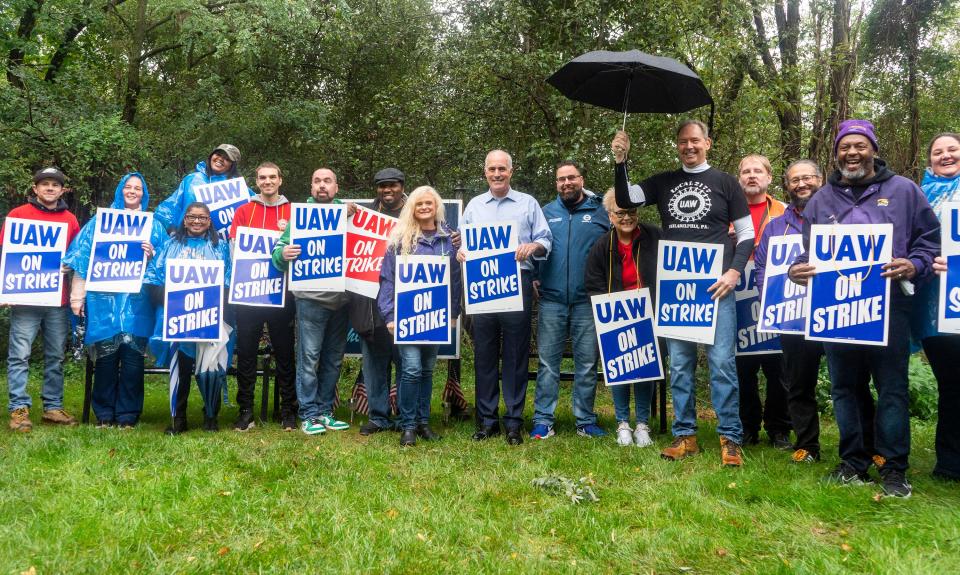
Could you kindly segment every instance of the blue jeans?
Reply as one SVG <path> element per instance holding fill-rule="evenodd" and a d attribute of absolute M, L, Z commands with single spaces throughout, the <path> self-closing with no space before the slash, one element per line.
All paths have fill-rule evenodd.
<path fill-rule="evenodd" d="M 439 347 L 435 345 L 397 345 L 401 359 L 401 375 L 398 390 L 398 399 L 401 429 L 406 430 L 415 429 L 417 425 L 427 424 L 429 420 L 434 368 L 436 363 Z"/>
<path fill-rule="evenodd" d="M 878 396 L 874 419 L 876 452 L 887 460 L 883 468 L 907 471 L 910 448 L 908 369 L 910 350 L 910 302 L 903 298 L 891 298 L 887 347 L 824 342 L 824 347 L 832 385 L 831 392 L 839 435 L 839 457 L 863 474 L 870 467 L 872 454 L 865 445 L 862 428 L 870 422 L 861 407 L 858 390 L 869 373 L 872 377 Z M 955 418 L 957 414 L 944 414 Z"/>
<path fill-rule="evenodd" d="M 369 420 L 382 428 L 392 427 L 389 417 L 390 411 L 389 401 L 390 379 L 390 365 L 392 360 L 398 371 L 400 363 L 397 348 L 393 343 L 393 336 L 384 328 L 376 327 L 372 341 L 361 337 L 362 349 L 362 364 L 363 380 L 367 394 Z"/>
<path fill-rule="evenodd" d="M 629 423 L 630 415 L 630 393 L 632 387 L 634 396 L 636 420 L 637 423 L 647 423 L 650 416 L 651 404 L 656 382 L 651 381 L 625 384 L 610 386 L 614 404 L 615 416 L 618 422 L 625 421 Z"/>
<path fill-rule="evenodd" d="M 41 395 L 44 410 L 59 409 L 63 407 L 64 382 L 62 364 L 64 357 L 66 340 L 69 329 L 68 311 L 66 307 L 52 307 L 15 305 L 11 307 L 9 336 L 8 371 L 9 411 L 24 407 L 32 407 L 31 399 L 27 391 L 28 371 L 32 344 L 42 327 L 43 333 L 44 371 Z"/>
<path fill-rule="evenodd" d="M 718 419 L 717 433 L 738 444 L 742 443 L 742 426 L 739 414 L 739 391 L 735 357 L 736 315 L 735 298 L 732 293 L 719 300 L 716 310 L 717 315 L 714 345 L 704 345 L 710 374 L 711 400 Z M 674 339 L 666 339 L 670 357 L 671 389 L 674 411 L 673 436 L 685 436 L 697 434 L 696 416 L 695 377 L 698 344 Z"/>
<path fill-rule="evenodd" d="M 303 420 L 333 414 L 335 395 L 345 348 L 348 322 L 348 310 L 346 306 L 336 310 L 327 309 L 313 300 L 297 298 L 297 331 L 296 388 L 299 405 L 299 418 Z"/>
<path fill-rule="evenodd" d="M 597 378 L 598 349 L 594 322 L 590 304 L 586 302 L 569 306 L 553 302 L 541 301 L 538 314 L 537 346 L 539 358 L 534 404 L 534 424 L 552 426 L 559 395 L 561 360 L 568 336 L 571 337 L 575 371 L 572 392 L 572 407 L 577 427 L 597 423 L 597 416 L 594 412 Z"/>
<path fill-rule="evenodd" d="M 139 344 L 123 342 L 111 353 L 98 355 L 95 365 L 91 404 L 97 420 L 103 422 L 115 422 L 119 424 L 136 424 L 143 410 L 144 394 L 144 356 L 142 350 L 146 349 L 146 338 L 136 338 L 141 340 Z"/>

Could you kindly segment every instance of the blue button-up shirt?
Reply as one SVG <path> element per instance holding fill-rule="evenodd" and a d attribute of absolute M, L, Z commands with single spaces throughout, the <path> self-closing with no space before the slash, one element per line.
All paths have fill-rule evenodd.
<path fill-rule="evenodd" d="M 537 256 L 537 259 L 545 259 L 551 250 L 552 235 L 541 208 L 534 197 L 510 188 L 504 198 L 496 198 L 489 190 L 470 200 L 463 214 L 462 222 L 469 224 L 514 220 L 518 222 L 518 240 L 519 244 L 535 242 L 543 246 L 546 251 L 542 256 Z M 532 270 L 534 266 L 530 260 L 521 262 L 521 269 Z"/>

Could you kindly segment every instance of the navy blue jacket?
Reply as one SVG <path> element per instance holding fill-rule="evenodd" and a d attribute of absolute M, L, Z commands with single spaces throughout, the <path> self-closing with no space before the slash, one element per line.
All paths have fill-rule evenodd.
<path fill-rule="evenodd" d="M 540 285 L 539 290 L 541 300 L 567 305 L 587 303 L 589 299 L 584 284 L 584 280 L 587 258 L 591 248 L 598 239 L 609 231 L 611 226 L 607 212 L 598 196 L 588 194 L 585 200 L 571 212 L 558 197 L 542 209 L 553 236 L 552 248 L 548 258 L 540 263 L 539 272 Z"/>

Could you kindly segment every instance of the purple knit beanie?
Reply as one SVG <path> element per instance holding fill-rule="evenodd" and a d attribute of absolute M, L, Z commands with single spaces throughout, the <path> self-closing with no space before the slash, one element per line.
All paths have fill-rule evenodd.
<path fill-rule="evenodd" d="M 839 128 L 834 144 L 834 154 L 836 154 L 837 148 L 841 139 L 847 135 L 858 134 L 866 137 L 871 143 L 875 151 L 879 151 L 878 142 L 875 133 L 875 129 L 872 123 L 866 120 L 849 119 L 841 122 Z"/>

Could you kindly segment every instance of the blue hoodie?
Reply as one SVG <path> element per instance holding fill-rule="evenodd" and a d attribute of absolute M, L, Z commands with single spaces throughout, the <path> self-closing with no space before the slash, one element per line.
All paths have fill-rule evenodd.
<path fill-rule="evenodd" d="M 194 189 L 198 186 L 215 182 L 222 181 L 238 176 L 234 173 L 229 172 L 225 174 L 209 175 L 205 161 L 199 161 L 195 167 L 195 171 L 186 175 L 180 183 L 178 187 L 171 195 L 158 205 L 154 216 L 168 231 L 180 225 L 188 205 L 198 200 Z M 251 196 L 255 195 L 250 191 Z"/>
<path fill-rule="evenodd" d="M 594 243 L 609 231 L 611 226 L 607 212 L 598 196 L 588 194 L 582 202 L 571 212 L 558 197 L 542 209 L 553 237 L 552 249 L 546 260 L 539 263 L 540 296 L 542 300 L 565 305 L 583 304 L 590 303 L 584 284 L 584 280 L 587 258 Z"/>
<path fill-rule="evenodd" d="M 154 309 L 144 286 L 137 294 L 119 293 L 87 292 L 85 303 L 85 314 L 88 319 L 84 342 L 89 345 L 112 338 L 120 333 L 127 333 L 137 337 L 148 337 L 153 333 L 154 323 Z M 92 218 L 84 226 L 69 247 L 63 263 L 85 278 L 88 272 L 96 219 Z M 134 172 L 125 175 L 117 185 L 113 202 L 109 207 L 123 210 L 125 206 L 122 190 L 129 177 L 136 176 L 143 182 L 143 195 L 140 208 L 145 211 L 150 200 L 146 181 L 140 173 Z M 159 252 L 167 237 L 164 227 L 154 217 L 150 240 L 155 252 Z"/>

